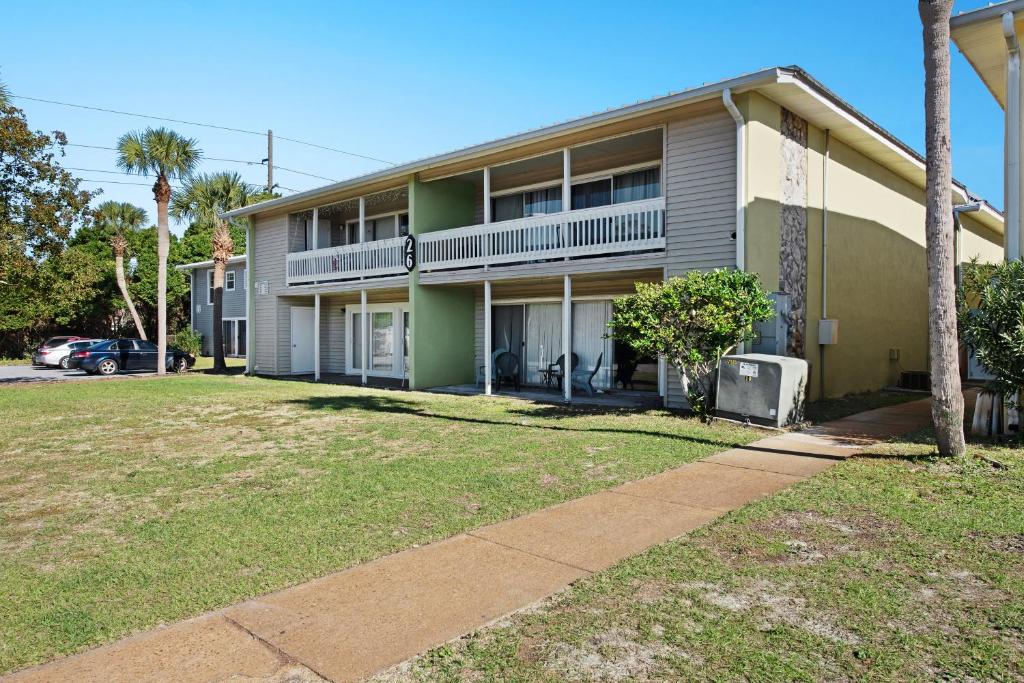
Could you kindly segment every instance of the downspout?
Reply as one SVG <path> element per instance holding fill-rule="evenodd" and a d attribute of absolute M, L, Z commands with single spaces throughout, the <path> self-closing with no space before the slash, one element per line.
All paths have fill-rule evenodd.
<path fill-rule="evenodd" d="M 251 218 L 246 228 L 245 250 L 246 310 L 246 375 L 254 375 L 254 364 L 252 360 L 254 356 L 254 350 L 252 344 L 254 335 L 253 330 L 255 319 L 254 274 L 251 267 L 251 252 L 253 244 L 252 236 L 253 230 L 253 222 Z"/>
<path fill-rule="evenodd" d="M 953 206 L 954 238 L 954 262 L 955 282 L 958 288 L 962 285 L 962 261 L 963 257 L 962 248 L 962 225 L 960 217 L 960 213 L 971 213 L 979 211 L 982 208 L 979 202 L 957 205 Z"/>
<path fill-rule="evenodd" d="M 722 94 L 724 105 L 736 123 L 736 266 L 738 270 L 745 270 L 745 153 L 744 138 L 745 122 L 743 116 L 734 103 L 730 89 L 725 87 Z"/>
<path fill-rule="evenodd" d="M 827 295 L 827 279 L 828 274 L 827 265 L 828 231 L 828 189 L 830 153 L 830 129 L 825 129 L 822 180 L 822 212 L 821 271 L 821 320 L 828 320 Z M 825 399 L 825 351 L 826 345 L 819 343 L 819 394 L 821 399 Z"/>
<path fill-rule="evenodd" d="M 1015 28 L 1014 13 L 1007 12 L 1002 15 L 1002 27 L 1008 53 L 1007 70 L 1006 118 L 1005 122 L 1006 166 L 1005 260 L 1021 259 L 1021 209 L 1020 205 L 1021 175 L 1021 131 L 1020 50 Z"/>

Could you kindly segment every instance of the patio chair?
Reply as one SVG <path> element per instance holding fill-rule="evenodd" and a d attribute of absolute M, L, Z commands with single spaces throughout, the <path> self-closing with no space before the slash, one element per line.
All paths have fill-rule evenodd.
<path fill-rule="evenodd" d="M 503 381 L 509 381 L 513 383 L 516 391 L 520 391 L 520 361 L 518 356 L 512 352 L 505 351 L 495 359 L 496 379 L 496 391 L 500 392 Z"/>
<path fill-rule="evenodd" d="M 600 369 L 603 358 L 603 353 L 598 356 L 597 361 L 593 370 L 579 370 L 572 373 L 571 378 L 572 387 L 584 390 L 589 397 L 593 397 L 595 393 L 592 383 L 592 381 Z"/>
<path fill-rule="evenodd" d="M 549 364 L 543 373 L 546 387 L 550 387 L 552 380 L 556 380 L 560 390 L 562 386 L 562 379 L 565 374 L 565 357 L 563 353 L 558 358 L 555 363 Z M 571 362 L 572 364 L 570 372 L 574 371 L 579 367 L 580 358 L 574 351 L 571 355 Z"/>
<path fill-rule="evenodd" d="M 497 357 L 508 350 L 505 348 L 499 348 L 492 351 L 491 368 L 491 377 L 492 383 L 495 382 L 495 370 Z M 485 384 L 486 372 L 484 364 L 478 367 L 476 374 L 476 385 L 481 386 Z"/>

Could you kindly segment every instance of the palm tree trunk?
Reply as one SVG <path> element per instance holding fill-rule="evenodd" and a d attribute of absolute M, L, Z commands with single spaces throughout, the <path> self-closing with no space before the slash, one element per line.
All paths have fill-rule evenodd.
<path fill-rule="evenodd" d="M 167 263 L 170 243 L 168 217 L 168 205 L 171 193 L 170 185 L 165 175 L 160 175 L 154 185 L 153 190 L 157 205 L 158 245 L 157 335 L 157 375 L 166 375 L 167 323 Z"/>
<path fill-rule="evenodd" d="M 129 312 L 134 322 L 139 338 L 146 340 L 147 337 L 136 309 L 131 298 L 126 282 L 123 253 L 115 253 L 115 264 L 116 280 Z"/>
<path fill-rule="evenodd" d="M 213 275 L 213 351 L 214 357 L 213 372 L 226 372 L 223 339 L 223 293 L 226 265 L 226 259 L 217 259 L 215 253 Z"/>
<path fill-rule="evenodd" d="M 965 451 L 965 440 L 963 428 L 964 404 L 959 374 L 959 347 L 957 335 L 954 272 L 954 239 L 951 190 L 952 182 L 949 108 L 950 94 L 950 69 L 949 22 L 953 0 L 919 0 L 919 12 L 923 28 L 925 80 L 926 164 L 926 254 L 928 267 L 930 368 L 932 387 L 932 414 L 939 452 L 943 455 L 962 455 Z"/>

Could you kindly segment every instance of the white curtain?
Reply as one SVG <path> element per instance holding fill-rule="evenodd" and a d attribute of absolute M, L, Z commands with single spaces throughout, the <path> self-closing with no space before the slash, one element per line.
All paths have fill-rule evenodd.
<path fill-rule="evenodd" d="M 562 352 L 561 333 L 561 303 L 544 303 L 540 304 L 527 304 L 526 354 L 524 378 L 526 384 L 543 384 L 543 372 L 549 364 L 554 363 Z"/>

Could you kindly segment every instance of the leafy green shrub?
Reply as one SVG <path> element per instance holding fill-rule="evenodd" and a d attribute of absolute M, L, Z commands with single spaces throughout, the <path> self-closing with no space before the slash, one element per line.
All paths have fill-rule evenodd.
<path fill-rule="evenodd" d="M 742 342 L 752 338 L 754 324 L 774 316 L 774 305 L 756 275 L 737 270 L 723 269 L 706 272 L 693 271 L 660 283 L 636 283 L 636 294 L 616 298 L 611 324 L 611 335 L 643 355 L 663 355 L 678 373 L 683 391 L 693 412 L 705 420 L 709 418 L 714 405 L 714 374 L 722 357 Z"/>
<path fill-rule="evenodd" d="M 187 353 L 194 355 L 198 355 L 201 349 L 202 343 L 202 336 L 196 331 L 189 328 L 185 328 L 174 334 L 173 345 Z"/>
<path fill-rule="evenodd" d="M 961 338 L 987 372 L 994 376 L 989 388 L 1008 398 L 1024 386 L 1024 262 L 1011 261 L 994 266 L 983 266 L 974 262 L 965 267 L 964 283 L 958 292 L 958 324 Z"/>

